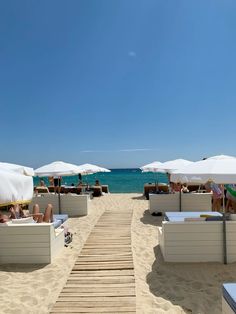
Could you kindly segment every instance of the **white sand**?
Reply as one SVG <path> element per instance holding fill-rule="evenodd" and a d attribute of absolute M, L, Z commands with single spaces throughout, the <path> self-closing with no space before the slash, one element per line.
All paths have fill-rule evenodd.
<path fill-rule="evenodd" d="M 62 254 L 57 258 L 53 264 L 45 266 L 35 265 L 0 265 L 0 313 L 44 314 L 50 311 L 64 285 L 78 255 L 90 232 L 104 210 L 132 208 L 134 212 L 132 226 L 132 238 L 136 283 L 137 305 L 137 313 L 185 313 L 208 314 L 221 314 L 221 286 L 223 282 L 236 282 L 236 263 L 227 265 L 215 263 L 189 264 L 164 263 L 158 247 L 157 225 L 161 225 L 160 218 L 151 216 L 148 211 L 148 201 L 144 200 L 142 196 L 137 194 L 110 194 L 92 200 L 89 216 L 69 219 L 69 228 L 74 234 L 73 241 L 69 247 L 65 248 Z"/>

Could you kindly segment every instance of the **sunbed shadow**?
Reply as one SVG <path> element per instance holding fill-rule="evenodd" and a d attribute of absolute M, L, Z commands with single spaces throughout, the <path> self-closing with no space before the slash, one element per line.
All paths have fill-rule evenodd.
<path fill-rule="evenodd" d="M 180 306 L 184 311 L 184 313 L 221 313 L 221 286 L 224 281 L 221 277 L 217 278 L 221 271 L 225 273 L 225 280 L 230 279 L 230 272 L 225 272 L 224 265 L 220 263 L 211 263 L 216 271 L 216 275 L 212 278 L 209 277 L 207 270 L 209 266 L 209 263 L 169 263 L 164 261 L 159 245 L 154 248 L 155 260 L 152 266 L 152 270 L 146 277 L 146 281 L 149 286 L 150 292 L 157 297 L 161 298 L 172 303 L 173 305 Z M 207 295 L 214 295 L 214 301 L 211 302 L 204 297 Z M 203 278 L 207 278 L 210 280 L 203 281 Z M 200 299 L 205 303 L 201 305 Z"/>
<path fill-rule="evenodd" d="M 153 216 L 151 215 L 149 210 L 148 209 L 144 211 L 143 216 L 140 220 L 143 224 L 147 224 L 157 226 L 161 226 L 161 225 L 163 218 L 160 216 Z"/>
<path fill-rule="evenodd" d="M 49 264 L 3 264 L 1 265 L 0 266 L 0 271 L 7 272 L 8 272 L 27 273 L 38 270 L 42 269 Z"/>
<path fill-rule="evenodd" d="M 132 198 L 132 199 L 137 200 L 146 200 L 146 197 L 143 195 L 139 195 L 141 196 L 133 197 Z"/>

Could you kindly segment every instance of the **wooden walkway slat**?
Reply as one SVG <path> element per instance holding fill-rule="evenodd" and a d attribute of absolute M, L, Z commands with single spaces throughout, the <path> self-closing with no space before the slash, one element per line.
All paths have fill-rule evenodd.
<path fill-rule="evenodd" d="M 91 233 L 77 259 L 65 286 L 61 292 L 56 303 L 51 311 L 51 313 L 114 313 L 136 313 L 136 300 L 134 270 L 131 243 L 131 227 L 132 211 L 106 211 L 100 218 Z"/>

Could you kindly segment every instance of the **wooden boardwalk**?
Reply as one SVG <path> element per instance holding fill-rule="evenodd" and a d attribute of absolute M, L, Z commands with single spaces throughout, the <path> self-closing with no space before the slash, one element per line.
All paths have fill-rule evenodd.
<path fill-rule="evenodd" d="M 64 313 L 136 313 L 136 301 L 134 271 L 131 244 L 131 227 L 132 211 L 106 211 L 100 218 L 98 222 L 93 229 L 76 261 L 68 280 L 51 312 L 59 314 Z"/>

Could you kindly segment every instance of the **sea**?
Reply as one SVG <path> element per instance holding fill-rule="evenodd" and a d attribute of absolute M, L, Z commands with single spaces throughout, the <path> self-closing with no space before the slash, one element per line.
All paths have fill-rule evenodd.
<path fill-rule="evenodd" d="M 107 173 L 97 173 L 89 175 L 83 175 L 82 178 L 83 183 L 87 183 L 92 186 L 95 182 L 95 180 L 99 180 L 100 184 L 109 186 L 109 191 L 112 193 L 142 193 L 143 191 L 144 184 L 149 183 L 167 183 L 168 181 L 167 175 L 163 173 L 159 173 L 143 172 L 137 168 L 127 169 L 111 169 L 111 172 Z M 78 175 L 74 176 L 70 176 L 62 177 L 62 185 L 73 185 L 71 184 L 77 185 L 79 181 Z M 37 176 L 34 179 L 34 185 L 38 185 L 40 180 Z M 49 184 L 48 178 L 43 178 L 46 184 L 46 185 L 50 185 Z"/>

